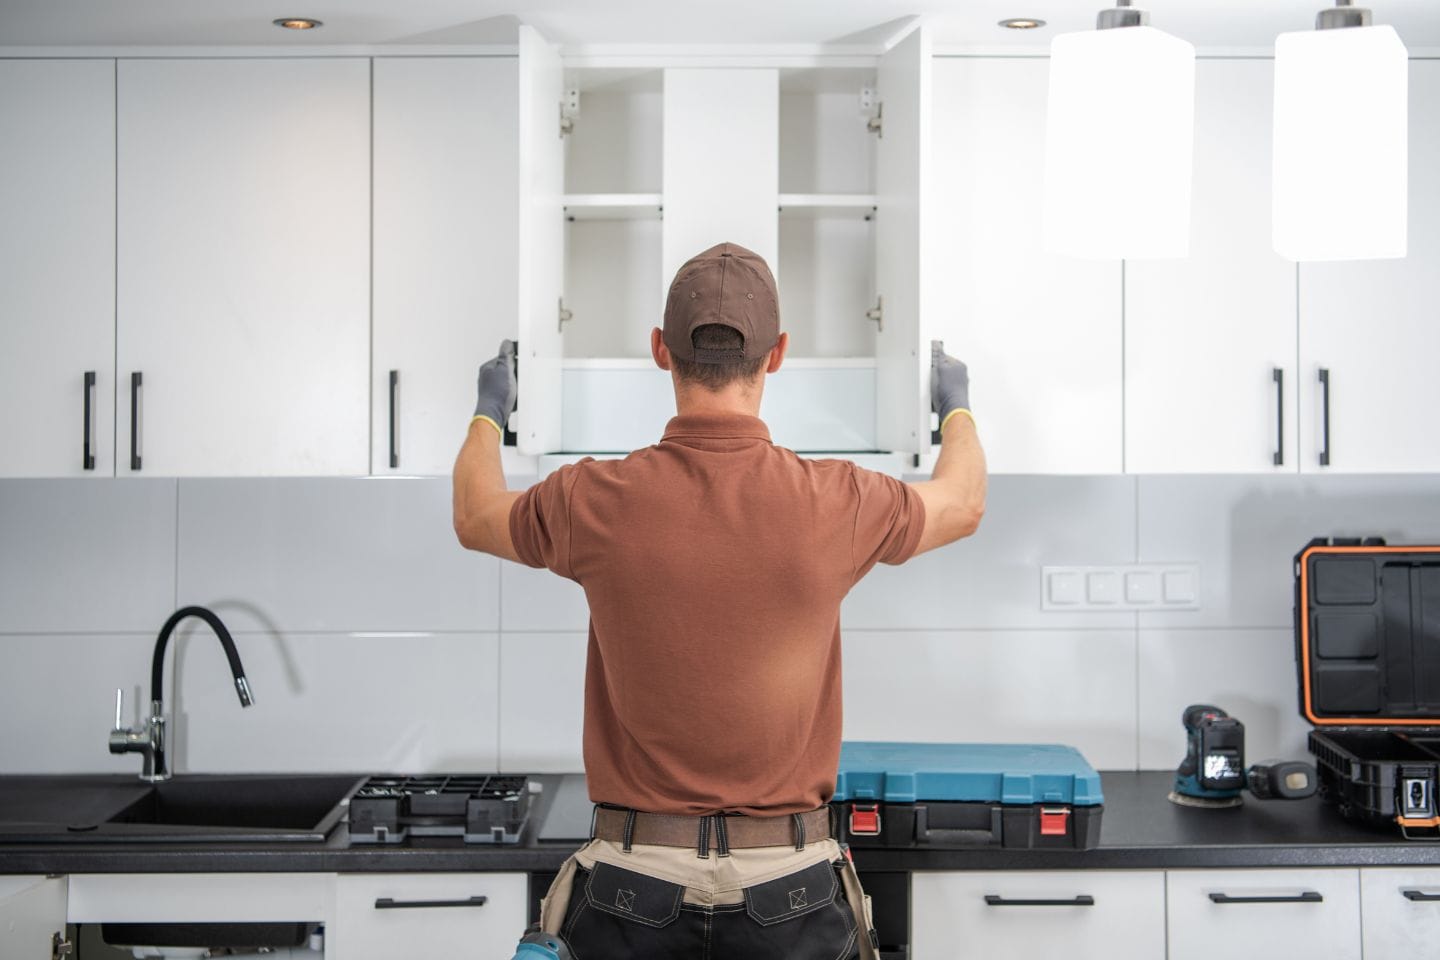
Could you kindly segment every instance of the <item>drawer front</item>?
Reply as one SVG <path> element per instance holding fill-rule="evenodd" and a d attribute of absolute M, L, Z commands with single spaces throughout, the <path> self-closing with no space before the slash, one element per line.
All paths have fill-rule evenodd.
<path fill-rule="evenodd" d="M 917 873 L 912 876 L 911 960 L 959 960 L 1004 957 L 1065 957 L 1069 960 L 1151 960 L 1165 954 L 1165 886 L 1163 872 L 1099 871 L 1027 872 Z"/>
<path fill-rule="evenodd" d="M 1440 869 L 1417 870 L 1411 869 L 1367 868 L 1361 870 L 1361 893 L 1364 954 L 1366 960 L 1408 960 L 1431 955 L 1440 941 Z"/>
<path fill-rule="evenodd" d="M 171 874 L 82 874 L 70 876 L 68 918 L 70 923 L 129 922 L 323 922 L 328 919 L 335 875 L 318 873 L 206 874 L 175 873 Z"/>
<path fill-rule="evenodd" d="M 327 936 L 327 960 L 393 960 L 398 957 L 449 956 L 462 944 L 467 957 L 510 957 L 524 932 L 527 919 L 528 877 L 524 874 L 477 873 L 459 874 L 410 874 L 341 874 L 336 881 L 335 920 Z"/>
<path fill-rule="evenodd" d="M 1242 953 L 1246 956 L 1303 957 L 1309 960 L 1353 960 L 1360 955 L 1360 915 L 1358 870 L 1310 870 L 1168 871 L 1167 876 L 1169 960 L 1213 960 L 1217 956 Z"/>

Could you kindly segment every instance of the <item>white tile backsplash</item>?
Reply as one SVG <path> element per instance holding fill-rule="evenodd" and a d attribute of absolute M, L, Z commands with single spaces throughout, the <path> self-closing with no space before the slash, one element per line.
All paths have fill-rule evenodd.
<path fill-rule="evenodd" d="M 463 551 L 453 539 L 448 478 L 431 479 L 2 481 L 0 492 L 0 725 L 34 734 L 0 739 L 0 772 L 131 771 L 140 761 L 106 752 L 115 686 L 125 686 L 132 715 L 148 692 L 148 661 L 156 630 L 179 601 L 211 604 L 232 629 L 256 691 L 257 707 L 240 710 L 219 646 L 198 623 L 179 630 L 180 770 L 579 770 L 587 612 L 582 589 L 563 578 Z M 858 739 L 1074 742 L 1100 768 L 1170 769 L 1184 751 L 1179 712 L 1191 702 L 1213 701 L 1246 723 L 1250 759 L 1305 758 L 1305 726 L 1297 714 L 1290 618 L 1292 556 L 1312 535 L 1383 535 L 1395 543 L 1440 542 L 1440 477 L 992 477 L 987 514 L 978 535 L 894 568 L 881 566 L 853 591 L 843 607 L 847 737 Z M 1113 567 L 1191 563 L 1199 569 L 1199 610 L 1168 614 L 1042 610 L 1042 566 Z"/>
<path fill-rule="evenodd" d="M 584 678 L 588 633 L 507 633 L 501 635 L 500 664 L 505 681 L 500 688 L 500 770 L 510 772 L 578 772 L 583 770 L 582 745 Z"/>
<path fill-rule="evenodd" d="M 1429 476 L 1228 477 L 1140 477 L 1138 491 L 1139 563 L 1197 562 L 1201 567 L 1199 611 L 1140 614 L 1141 627 L 1198 627 L 1291 628 L 1293 600 L 1293 557 L 1315 536 L 1381 536 L 1393 543 L 1440 543 L 1440 478 Z"/>
<path fill-rule="evenodd" d="M 1177 767 L 1187 748 L 1181 718 L 1187 705 L 1210 704 L 1221 707 L 1244 724 L 1246 763 L 1253 763 L 1271 759 L 1307 759 L 1306 737 L 1309 727 L 1298 714 L 1297 681 L 1292 630 L 1140 630 L 1139 635 L 1139 764 L 1142 769 Z"/>
<path fill-rule="evenodd" d="M 62 634 L 0 636 L 4 667 L 0 675 L 0 743 L 0 774 L 53 773 L 140 773 L 140 755 L 114 756 L 108 752 L 108 735 L 113 726 L 116 688 L 125 690 L 125 725 L 136 726 L 149 699 L 149 668 L 155 636 L 151 633 L 90 636 Z"/>
<path fill-rule="evenodd" d="M 1134 614 L 1119 612 L 1042 610 L 1040 568 L 1047 565 L 1128 564 L 1135 555 L 1135 478 L 1125 477 L 1098 478 L 1001 476 L 990 479 L 985 516 L 976 535 L 918 557 L 899 567 L 880 565 L 852 590 L 842 609 L 842 624 L 846 629 L 1134 628 Z"/>
<path fill-rule="evenodd" d="M 378 478 L 362 479 L 182 480 L 179 489 L 179 601 L 213 606 L 232 631 L 498 631 L 499 625 L 499 560 L 461 548 L 452 529 L 451 482 L 446 478 Z"/>
<path fill-rule="evenodd" d="M 176 481 L 141 479 L 62 479 L 0 481 L 0 633 L 157 631 L 173 608 L 175 593 Z"/>
<path fill-rule="evenodd" d="M 1097 769 L 1135 768 L 1136 652 L 1134 631 L 1086 630 L 1082 631 L 850 631 L 843 640 L 845 739 L 938 742 L 1058 742 L 1076 746 Z"/>
<path fill-rule="evenodd" d="M 169 703 L 176 724 L 174 764 L 177 772 L 469 772 L 496 770 L 499 757 L 499 637 L 495 634 L 238 634 L 234 638 L 255 695 L 254 707 L 241 708 L 221 646 L 201 623 L 197 629 L 185 629 L 175 654 L 177 693 Z"/>

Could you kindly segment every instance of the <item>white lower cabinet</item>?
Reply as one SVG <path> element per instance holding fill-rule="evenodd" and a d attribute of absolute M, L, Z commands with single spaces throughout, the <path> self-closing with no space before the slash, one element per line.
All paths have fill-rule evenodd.
<path fill-rule="evenodd" d="M 1366 960 L 1409 960 L 1432 955 L 1440 941 L 1440 869 L 1367 868 L 1360 871 L 1360 892 L 1363 921 L 1363 955 Z"/>
<path fill-rule="evenodd" d="M 66 928 L 66 907 L 67 883 L 65 877 L 25 876 L 0 876 L 0 960 L 36 960 L 54 955 L 57 938 L 64 939 Z"/>
<path fill-rule="evenodd" d="M 1167 872 L 1168 960 L 1208 960 L 1228 956 L 1304 958 L 1308 960 L 1354 960 L 1362 955 L 1358 871 L 1351 869 L 1314 870 L 1212 870 Z"/>
<path fill-rule="evenodd" d="M 964 960 L 968 958 L 1032 958 L 1065 957 L 1069 960 L 1151 960 L 1164 956 L 1166 931 L 1165 876 L 1159 871 L 1009 872 L 915 873 L 912 878 L 911 960 Z"/>
<path fill-rule="evenodd" d="M 512 955 L 527 923 L 528 875 L 521 873 L 371 874 L 339 874 L 335 889 L 335 916 L 327 935 L 327 960 L 389 960 L 401 957 L 450 957 L 500 958 Z"/>

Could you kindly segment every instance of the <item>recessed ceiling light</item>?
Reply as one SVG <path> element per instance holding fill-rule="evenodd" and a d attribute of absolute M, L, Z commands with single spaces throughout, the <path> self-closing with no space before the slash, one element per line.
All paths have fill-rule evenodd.
<path fill-rule="evenodd" d="M 1005 28 L 1019 30 L 1026 30 L 1039 28 L 1045 26 L 1046 21 L 1034 18 L 1010 18 L 999 21 L 999 25 Z"/>
<path fill-rule="evenodd" d="M 273 21 L 274 25 L 287 29 L 298 30 L 307 30 L 317 28 L 322 26 L 322 22 L 317 20 L 306 18 L 281 18 Z"/>

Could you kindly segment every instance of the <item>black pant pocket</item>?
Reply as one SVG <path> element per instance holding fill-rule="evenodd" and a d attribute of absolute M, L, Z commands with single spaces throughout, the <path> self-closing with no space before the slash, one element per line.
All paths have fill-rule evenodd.
<path fill-rule="evenodd" d="M 715 960 L 849 960 L 857 955 L 857 926 L 854 914 L 845 899 L 838 873 L 839 865 L 823 861 L 789 875 L 746 888 L 744 910 L 715 914 L 711 956 Z"/>
<path fill-rule="evenodd" d="M 707 919 L 682 908 L 683 886 L 604 863 L 597 863 L 591 871 L 578 866 L 561 934 L 569 944 L 576 960 L 691 960 L 704 954 Z"/>

